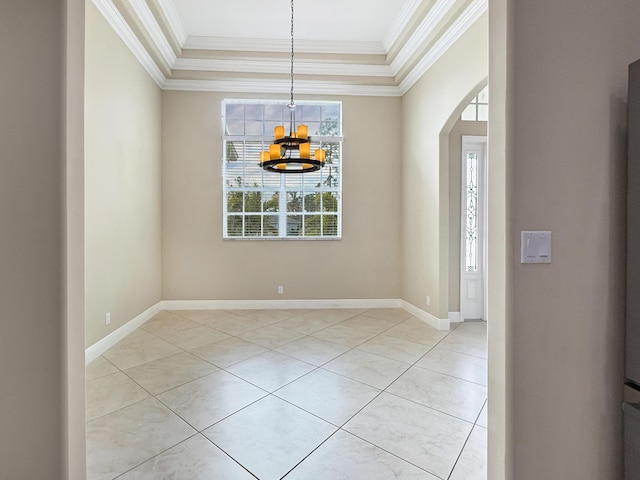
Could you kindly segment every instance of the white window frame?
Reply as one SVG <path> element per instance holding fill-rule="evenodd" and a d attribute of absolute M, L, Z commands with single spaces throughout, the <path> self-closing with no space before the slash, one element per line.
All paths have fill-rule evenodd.
<path fill-rule="evenodd" d="M 461 114 L 461 120 L 466 121 L 488 121 L 488 106 L 489 102 L 488 97 L 488 85 L 486 85 L 470 102 Z"/>
<path fill-rule="evenodd" d="M 338 127 L 339 135 L 323 136 L 315 134 L 309 135 L 314 145 L 338 144 L 337 158 L 330 158 L 334 163 L 328 163 L 319 171 L 322 179 L 327 179 L 337 169 L 337 186 L 318 186 L 318 176 L 313 173 L 297 174 L 282 174 L 264 171 L 256 168 L 259 163 L 259 155 L 251 152 L 250 158 L 246 158 L 236 166 L 243 165 L 243 171 L 251 167 L 254 180 L 261 178 L 260 185 L 256 186 L 239 185 L 238 187 L 229 187 L 228 183 L 234 176 L 228 172 L 229 149 L 233 142 L 251 142 L 255 148 L 254 142 L 262 142 L 261 150 L 268 150 L 270 144 L 273 140 L 273 135 L 266 131 L 264 135 L 231 135 L 227 133 L 226 107 L 230 104 L 259 105 L 287 105 L 287 101 L 278 101 L 247 99 L 224 99 L 222 103 L 221 116 L 223 150 L 222 154 L 223 240 L 341 240 L 342 233 L 342 103 L 327 101 L 295 101 L 298 108 L 298 115 L 302 106 L 330 106 L 337 107 L 339 112 Z M 288 194 L 294 192 L 303 193 L 301 202 L 306 202 L 309 195 L 320 194 L 319 206 L 321 211 L 307 211 L 303 208 L 294 212 L 287 212 Z M 260 192 L 261 212 L 245 211 L 247 195 L 254 192 Z M 244 225 L 248 217 L 260 217 L 261 235 L 248 235 Z M 304 235 L 305 221 L 319 216 L 320 235 Z M 228 200 L 230 192 L 242 193 L 242 210 L 230 212 Z M 267 216 L 277 217 L 278 235 L 264 235 L 265 220 Z M 288 235 L 288 220 L 290 216 L 300 217 L 302 223 L 298 228 L 303 231 L 298 235 Z M 229 235 L 229 217 L 242 218 L 242 235 Z M 324 234 L 324 216 L 337 216 L 336 234 Z M 272 197 L 278 192 L 278 212 L 264 212 L 264 198 Z M 336 211 L 323 212 L 324 206 L 323 194 L 332 194 L 331 200 L 335 199 L 337 203 Z M 305 123 L 303 118 L 298 118 L 297 124 Z M 288 128 L 288 120 L 284 127 Z M 247 182 L 244 174 L 243 181 Z M 309 185 L 316 183 L 313 187 Z"/>

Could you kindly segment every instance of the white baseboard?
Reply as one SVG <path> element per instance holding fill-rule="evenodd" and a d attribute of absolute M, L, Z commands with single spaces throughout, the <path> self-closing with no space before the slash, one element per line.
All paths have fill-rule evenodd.
<path fill-rule="evenodd" d="M 173 300 L 161 302 L 163 310 L 194 310 L 227 309 L 247 310 L 256 309 L 317 309 L 340 308 L 401 308 L 401 300 L 397 299 L 317 299 L 315 300 Z"/>
<path fill-rule="evenodd" d="M 85 353 L 85 363 L 88 364 L 100 356 L 113 346 L 162 310 L 214 310 L 235 309 L 239 310 L 262 309 L 318 309 L 341 308 L 402 308 L 431 326 L 439 330 L 448 330 L 450 326 L 450 319 L 440 319 L 403 300 L 397 299 L 321 299 L 319 300 L 171 300 L 159 302 L 88 348 Z"/>
<path fill-rule="evenodd" d="M 417 318 L 422 320 L 429 325 L 438 330 L 445 331 L 450 329 L 450 319 L 442 319 L 438 318 L 423 310 L 419 308 L 414 305 L 402 300 L 401 303 L 401 308 L 402 308 Z"/>
<path fill-rule="evenodd" d="M 461 321 L 460 312 L 448 312 L 448 315 L 450 323 L 457 323 Z"/>
<path fill-rule="evenodd" d="M 86 349 L 85 356 L 85 364 L 87 365 L 96 359 L 113 346 L 162 310 L 162 302 L 159 302 L 143 312 L 122 326 L 105 337 Z"/>

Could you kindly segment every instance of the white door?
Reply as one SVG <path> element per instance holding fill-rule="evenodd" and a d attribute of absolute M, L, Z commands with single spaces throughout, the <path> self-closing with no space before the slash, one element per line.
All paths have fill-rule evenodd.
<path fill-rule="evenodd" d="M 461 246 L 461 264 L 460 309 L 461 321 L 468 319 L 479 319 L 486 320 L 485 310 L 486 286 L 485 250 L 486 239 L 486 178 L 485 174 L 486 152 L 486 137 L 470 136 L 463 136 L 462 143 L 462 153 Z"/>

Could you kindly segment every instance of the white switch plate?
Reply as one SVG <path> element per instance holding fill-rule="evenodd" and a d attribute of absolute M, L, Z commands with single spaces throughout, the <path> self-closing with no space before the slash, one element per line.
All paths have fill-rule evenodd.
<path fill-rule="evenodd" d="M 521 263 L 525 264 L 536 263 L 546 264 L 551 263 L 551 231 L 521 231 Z"/>

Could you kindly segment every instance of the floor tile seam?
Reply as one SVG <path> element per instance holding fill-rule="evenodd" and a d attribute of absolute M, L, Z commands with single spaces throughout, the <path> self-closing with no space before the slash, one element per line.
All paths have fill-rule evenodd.
<path fill-rule="evenodd" d="M 449 335 L 451 335 L 455 338 L 461 337 L 473 340 L 477 340 L 486 338 L 487 334 L 487 328 L 482 331 L 478 331 L 472 332 L 466 331 L 462 328 L 457 328 L 457 329 L 449 331 Z"/>
<path fill-rule="evenodd" d="M 377 389 L 379 390 L 376 394 L 371 400 L 367 402 L 359 409 L 344 422 L 338 427 L 341 429 L 350 421 L 359 414 L 368 406 L 380 396 L 384 391 L 384 390 Z M 364 384 L 365 385 L 369 386 L 370 385 Z M 378 389 L 376 388 L 378 387 L 373 387 L 374 388 Z"/>
<path fill-rule="evenodd" d="M 445 337 L 444 337 L 438 341 L 432 346 L 419 358 L 411 365 L 415 366 L 418 362 L 424 358 L 431 352 L 439 346 L 447 337 L 446 335 Z"/>
<path fill-rule="evenodd" d="M 246 341 L 270 350 L 275 350 L 290 343 L 294 342 L 307 336 L 309 335 L 305 334 L 288 330 L 289 331 L 297 334 L 302 336 L 289 340 L 288 339 L 285 343 L 279 344 L 275 346 L 268 346 L 258 343 L 254 340 L 250 340 L 245 338 L 239 337 L 238 338 L 242 340 Z"/>
<path fill-rule="evenodd" d="M 85 365 L 85 372 L 94 362 L 99 360 L 100 359 L 101 359 L 106 362 L 110 365 L 115 368 L 119 371 L 121 371 L 121 369 L 114 364 L 104 356 L 105 351 L 104 353 L 99 356 L 90 362 L 89 364 Z M 89 380 L 86 380 L 86 372 L 85 375 L 85 383 L 111 374 L 102 375 L 93 379 Z M 114 373 L 116 372 L 111 372 Z"/>
<path fill-rule="evenodd" d="M 371 339 L 383 334 L 398 325 L 393 325 L 380 331 L 374 332 L 365 328 L 359 327 L 349 327 L 366 333 L 374 335 L 375 336 L 366 341 L 370 341 Z"/>
<path fill-rule="evenodd" d="M 439 347 L 442 349 L 450 352 L 467 355 L 475 358 L 487 361 L 488 359 L 485 357 L 483 357 L 465 352 L 460 351 L 449 348 L 445 345 Z"/>
<path fill-rule="evenodd" d="M 416 400 L 404 397 L 402 395 L 388 391 L 386 390 L 383 392 L 403 400 L 408 401 L 416 405 L 420 406 L 447 416 L 454 419 L 462 421 L 468 424 L 472 429 L 475 424 L 474 421 L 470 421 L 452 414 L 427 405 L 423 404 Z M 482 407 L 478 414 L 482 411 Z"/>
<path fill-rule="evenodd" d="M 450 336 L 448 336 L 449 340 L 454 341 L 459 343 L 468 344 L 471 346 L 475 346 L 476 348 L 481 344 L 485 347 L 487 343 L 487 339 L 486 335 L 480 336 L 481 335 L 475 336 L 471 336 L 463 334 L 458 334 L 457 332 L 453 332 Z"/>
<path fill-rule="evenodd" d="M 170 335 L 166 337 L 157 337 L 166 341 L 171 344 L 185 351 L 189 351 L 189 349 L 175 343 L 170 339 Z M 216 329 L 211 327 L 200 325 L 222 335 L 231 336 L 227 333 Z M 215 340 L 207 344 L 199 345 L 191 348 L 196 348 L 213 343 L 217 341 L 223 340 L 226 338 L 221 338 L 223 339 Z M 181 333 L 189 330 L 183 330 L 185 331 L 177 332 L 171 334 L 172 336 L 176 333 Z M 197 328 L 199 327 L 196 327 L 193 329 Z"/>
<path fill-rule="evenodd" d="M 384 391 L 385 391 L 389 388 L 401 378 L 412 368 L 418 365 L 416 364 L 421 360 L 439 344 L 436 344 L 415 361 L 401 374 L 386 387 L 385 387 Z"/>
<path fill-rule="evenodd" d="M 481 415 L 482 415 L 482 411 L 486 408 L 487 408 L 488 398 L 489 397 L 487 397 L 484 402 L 482 407 L 476 418 L 474 422 L 474 427 L 477 426 L 479 426 L 483 428 L 488 428 L 478 424 L 478 421 Z"/>
<path fill-rule="evenodd" d="M 438 374 L 454 379 L 462 381 L 475 385 L 483 387 L 488 388 L 488 385 L 477 382 L 472 381 L 452 374 L 446 373 L 423 366 L 415 364 L 411 367 L 421 368 L 420 369 L 434 373 Z"/>
<path fill-rule="evenodd" d="M 364 316 L 368 318 L 374 319 L 376 320 L 389 321 L 394 323 L 394 326 L 402 323 L 412 317 L 410 316 L 408 317 L 398 321 L 396 320 L 379 318 L 374 316 L 368 315 L 367 316 L 367 312 L 371 310 L 371 309 L 366 312 L 363 312 L 351 318 L 354 318 L 358 316 Z"/>
<path fill-rule="evenodd" d="M 118 369 L 118 371 L 117 372 L 113 372 L 99 377 L 88 380 L 85 381 L 85 386 L 87 386 L 90 384 L 94 383 L 99 380 L 104 380 L 109 377 L 120 374 L 121 373 L 126 373 L 122 370 Z"/>
<path fill-rule="evenodd" d="M 155 396 L 151 395 L 147 397 L 117 408 L 117 409 L 104 413 L 97 417 L 85 421 L 85 425 L 87 426 L 92 423 L 109 415 L 111 415 L 126 409 L 155 397 Z"/>
<path fill-rule="evenodd" d="M 466 439 L 462 446 L 450 471 L 445 480 L 449 480 L 454 472 L 457 465 L 470 439 L 471 435 L 473 431 L 473 427 L 469 432 Z M 474 427 L 475 429 L 475 424 Z"/>
<path fill-rule="evenodd" d="M 107 354 L 115 348 L 119 348 L 117 344 L 107 350 L 101 355 L 108 361 L 121 371 L 127 370 L 133 368 L 140 366 L 162 359 L 166 358 L 173 355 L 181 353 L 182 352 L 172 352 L 158 358 L 152 359 L 139 364 L 132 365 L 126 368 L 122 368 L 117 365 L 111 360 L 105 356 Z M 156 335 L 149 333 L 157 339 L 163 341 L 168 344 L 179 349 L 183 352 L 189 352 L 183 348 L 168 341 Z M 146 339 L 139 341 L 133 342 L 126 345 L 122 345 L 121 347 L 132 347 L 141 343 L 147 342 L 151 339 Z M 140 350 L 136 349 L 136 351 L 142 351 Z"/>
<path fill-rule="evenodd" d="M 358 348 L 368 341 L 369 341 L 383 334 L 381 333 L 358 345 L 352 348 L 348 351 L 337 357 L 336 357 L 331 361 L 336 360 L 341 357 L 354 350 L 362 351 L 363 352 L 378 356 L 378 357 L 398 362 L 409 366 L 400 374 L 388 385 L 381 391 L 385 391 L 392 385 L 397 381 L 404 375 L 406 374 L 408 370 L 414 366 L 423 358 L 437 346 L 439 342 L 430 348 L 420 357 L 411 364 L 379 355 L 371 352 L 367 352 Z M 379 388 L 379 387 L 371 385 L 375 388 Z M 336 373 L 335 371 L 330 373 Z M 350 378 L 345 376 L 346 378 Z"/>
<path fill-rule="evenodd" d="M 298 380 L 306 376 L 312 372 L 320 368 L 306 362 L 303 362 L 314 367 L 313 369 L 301 375 L 281 386 L 277 388 L 272 392 L 265 389 L 234 373 L 225 369 L 220 369 L 227 373 L 232 375 L 240 380 L 249 384 L 265 392 L 266 394 L 271 395 L 280 389 L 285 387 Z"/>
<path fill-rule="evenodd" d="M 310 336 L 316 339 L 325 341 L 338 345 L 352 349 L 355 349 L 356 347 L 361 345 L 375 337 L 372 337 L 367 339 L 360 343 L 359 343 L 355 346 L 347 345 L 339 343 L 335 341 L 324 338 L 316 337 L 315 334 L 326 329 L 321 329 L 323 330 L 318 330 L 318 331 L 308 335 L 306 336 Z M 330 328 L 334 325 L 327 327 L 325 328 Z"/>
<path fill-rule="evenodd" d="M 327 419 L 322 417 L 318 414 L 308 410 L 302 406 L 295 403 L 283 397 L 278 396 L 277 391 L 273 391 L 275 392 L 269 394 L 269 395 L 290 405 L 293 407 L 298 409 L 336 428 L 336 431 L 341 428 L 341 425 L 337 425 L 337 424 Z"/>
<path fill-rule="evenodd" d="M 313 370 L 294 380 L 288 384 L 284 385 L 273 392 L 270 393 L 276 396 L 276 394 L 279 390 L 283 389 L 292 383 L 296 382 L 304 377 L 309 375 L 314 372 L 318 370 L 322 370 L 323 372 L 338 376 L 345 379 L 373 389 L 378 390 L 376 397 L 385 390 L 375 386 L 374 386 L 360 380 L 354 379 L 345 375 L 325 369 L 320 365 Z M 367 406 L 369 402 L 368 401 Z"/>
<path fill-rule="evenodd" d="M 204 435 L 204 431 L 212 427 L 218 423 L 230 417 L 261 400 L 265 398 L 271 394 L 261 389 L 265 394 L 256 399 L 234 411 L 230 413 L 210 424 L 202 428 L 197 427 L 191 423 L 180 414 L 174 410 L 161 399 L 156 397 L 157 400 L 171 412 L 196 431 L 196 432 Z"/>
<path fill-rule="evenodd" d="M 221 370 L 225 370 L 226 372 L 226 369 L 253 358 L 262 354 L 266 353 L 266 351 L 264 351 L 249 356 L 249 357 L 237 361 L 225 366 L 224 367 L 216 364 L 202 357 L 200 357 L 196 354 L 194 352 L 194 355 L 203 360 L 220 369 Z"/>
<path fill-rule="evenodd" d="M 365 344 L 361 344 L 356 347 L 352 349 L 357 350 L 366 353 L 379 356 L 386 359 L 395 361 L 411 366 L 413 366 L 413 364 L 403 360 L 401 360 L 380 354 L 375 352 L 371 352 L 371 351 L 360 348 L 368 342 L 363 343 Z"/>
<path fill-rule="evenodd" d="M 261 480 L 252 472 L 244 465 L 240 461 L 235 458 L 220 445 L 218 444 L 201 432 L 199 432 L 205 439 L 217 448 L 225 455 L 229 458 L 249 474 L 257 480 Z M 212 426 L 216 424 L 214 423 Z M 209 428 L 211 427 L 206 427 Z"/>
<path fill-rule="evenodd" d="M 446 345 L 441 345 L 440 348 L 449 352 L 458 354 L 466 357 L 470 357 L 471 359 L 475 359 L 482 358 L 483 360 L 487 360 L 482 357 L 479 357 L 475 355 L 464 352 L 460 352 L 449 349 L 446 348 Z"/>
<path fill-rule="evenodd" d="M 160 452 L 149 457 L 142 461 L 136 465 L 123 472 L 119 474 L 115 477 L 113 477 L 113 480 L 116 480 L 129 473 L 142 465 L 147 462 L 161 455 L 192 438 L 201 434 L 197 432 L 169 447 Z"/>
<path fill-rule="evenodd" d="M 365 343 L 373 338 L 373 337 L 367 339 L 362 342 L 360 342 L 355 345 L 348 345 L 341 343 L 334 342 L 334 341 L 318 337 L 314 337 L 314 338 L 326 341 L 349 348 L 351 350 L 353 350 Z"/>
<path fill-rule="evenodd" d="M 406 370 L 390 381 L 390 383 L 384 387 L 376 386 L 378 385 L 373 385 L 362 380 L 356 379 L 348 376 L 348 375 L 340 373 L 341 372 L 335 372 L 326 368 L 324 369 L 328 371 L 335 374 L 340 375 L 351 380 L 357 381 L 366 385 L 383 391 L 387 388 L 393 383 L 398 380 L 399 377 L 406 373 Z"/>
<path fill-rule="evenodd" d="M 129 377 L 133 381 L 150 394 L 150 395 L 155 396 L 161 395 L 168 392 L 173 390 L 184 386 L 190 383 L 200 380 L 217 372 L 223 369 L 217 366 L 210 363 L 203 359 L 207 363 L 218 369 L 212 372 L 203 375 L 195 379 L 193 379 L 172 387 L 162 392 L 154 393 L 150 391 L 132 377 L 125 371 L 122 372 Z M 136 366 L 131 368 L 137 368 Z"/>
<path fill-rule="evenodd" d="M 281 347 L 286 345 L 286 344 L 271 350 L 275 352 L 275 353 L 279 353 L 283 355 L 287 356 L 295 360 L 301 361 L 315 366 L 315 367 L 320 368 L 341 356 L 349 351 L 353 350 L 352 348 L 344 346 L 342 347 L 351 348 L 346 352 L 342 352 L 344 353 L 339 354 L 323 363 L 320 365 L 311 364 L 310 362 L 303 360 L 299 358 L 295 357 L 288 353 L 279 351 L 278 348 L 282 348 Z M 307 337 L 309 336 L 308 334 Z M 294 342 L 289 342 L 292 343 Z M 337 345 L 339 344 L 334 344 Z"/>
<path fill-rule="evenodd" d="M 356 433 L 341 427 L 342 431 L 359 439 L 364 442 L 377 448 L 395 457 L 404 462 L 414 466 L 420 470 L 432 475 L 442 480 L 446 480 L 441 477 L 434 472 L 430 471 L 425 468 L 420 466 L 409 460 L 404 458 L 398 454 L 393 452 L 382 446 L 377 444 L 372 441 L 362 437 Z"/>
<path fill-rule="evenodd" d="M 319 444 L 310 452 L 305 456 L 281 477 L 280 476 L 280 480 L 286 480 L 286 477 L 290 474 L 301 464 L 308 458 L 313 454 L 323 445 L 333 437 L 336 433 L 340 431 L 340 428 L 336 428 L 336 430 L 324 440 Z"/>
<path fill-rule="evenodd" d="M 157 358 L 153 360 L 148 361 L 141 364 L 137 364 L 124 369 L 120 369 L 121 372 L 126 373 L 126 371 L 133 370 L 131 369 L 142 367 L 151 363 L 153 363 L 161 360 L 165 360 L 173 356 L 180 355 L 186 353 L 198 359 L 204 360 L 199 357 L 191 352 L 192 351 L 182 349 L 182 352 L 173 352 L 165 356 Z M 180 348 L 182 347 L 177 347 Z"/>
<path fill-rule="evenodd" d="M 323 327 L 317 329 L 310 332 L 302 332 L 291 328 L 283 327 L 279 327 L 285 329 L 299 333 L 303 335 L 309 336 L 314 334 L 325 329 L 332 327 L 340 323 L 339 320 L 338 322 L 334 322 L 328 325 L 322 326 Z M 279 326 L 276 323 L 275 326 Z"/>
<path fill-rule="evenodd" d="M 228 337 L 223 339 L 217 340 L 185 351 L 221 369 L 231 366 L 254 357 L 261 354 L 266 352 L 261 352 L 239 361 L 225 367 L 222 367 L 198 355 L 193 351 L 202 348 L 212 346 L 217 343 L 228 340 Z M 232 334 L 224 332 L 223 333 L 234 339 L 246 342 L 259 347 L 264 348 L 268 351 L 273 349 L 264 346 L 251 341 L 240 337 L 236 334 Z"/>
<path fill-rule="evenodd" d="M 120 345 L 121 342 L 131 335 L 136 331 L 130 333 L 121 340 L 114 345 L 107 349 L 101 356 L 104 356 L 115 349 L 120 349 L 126 347 L 132 347 L 132 346 L 147 342 L 154 339 L 161 340 L 165 340 L 160 337 L 152 333 L 146 331 L 141 328 L 143 327 L 139 327 L 135 330 L 143 330 L 145 333 L 155 338 L 149 339 L 150 338 L 139 340 L 133 341 L 129 343 Z M 112 363 L 114 362 L 105 357 L 105 358 Z"/>
<path fill-rule="evenodd" d="M 258 353 L 257 355 L 247 358 L 246 361 L 250 359 L 268 352 L 279 354 L 304 363 L 308 364 L 312 366 L 317 367 L 317 366 L 308 362 L 304 360 L 299 359 L 288 354 L 284 352 L 280 352 L 278 349 L 303 338 L 302 336 L 301 338 L 296 339 L 286 343 L 287 344 L 280 345 L 276 347 L 266 347 L 262 345 L 254 344 L 266 349 L 268 349 L 264 352 Z M 241 363 L 241 362 L 246 360 L 242 360 L 242 361 L 236 363 Z M 232 365 L 227 366 L 231 367 Z"/>
<path fill-rule="evenodd" d="M 182 351 L 176 352 L 171 352 L 159 357 L 155 358 L 151 360 L 147 360 L 141 363 L 137 363 L 132 365 L 125 368 L 118 367 L 120 371 L 124 373 L 127 370 L 143 366 L 148 364 L 154 362 L 168 358 L 174 355 L 177 355 L 181 353 L 190 353 L 190 352 L 172 344 L 170 345 L 174 346 Z"/>
<path fill-rule="evenodd" d="M 336 326 L 338 325 L 345 320 L 341 320 L 325 327 L 315 332 L 314 333 L 314 334 Z M 347 325 L 340 325 L 344 328 L 345 328 L 359 332 L 363 331 L 362 330 L 355 327 L 345 326 Z M 376 334 L 372 334 L 373 336 L 372 338 L 378 335 Z M 369 332 L 364 332 L 367 333 L 371 333 Z M 389 327 L 392 328 L 394 327 Z"/>
<path fill-rule="evenodd" d="M 173 391 L 179 388 L 181 388 L 192 383 L 199 381 L 207 377 L 211 376 L 220 372 L 224 370 L 218 367 L 217 366 L 218 370 L 211 372 L 200 377 L 199 378 L 188 381 L 180 385 L 175 386 L 162 392 L 155 394 L 151 394 L 155 397 L 158 397 L 165 394 Z M 157 400 L 161 401 L 160 399 Z"/>
<path fill-rule="evenodd" d="M 164 336 L 170 336 L 175 334 L 184 332 L 200 327 L 204 326 L 210 328 L 206 325 L 201 324 L 185 317 L 178 317 L 180 318 L 184 318 L 195 324 L 194 326 L 190 326 L 176 330 L 165 333 L 159 333 L 150 331 L 145 328 L 150 320 L 144 323 L 138 328 L 146 332 L 159 338 L 164 339 Z M 161 328 L 157 330 L 163 330 Z"/>
<path fill-rule="evenodd" d="M 382 393 L 384 390 L 377 386 L 373 385 L 372 385 L 361 380 L 355 379 L 344 374 L 337 372 L 332 371 L 322 367 L 318 367 L 327 372 L 344 378 L 348 380 L 354 381 L 364 385 L 368 387 L 374 388 Z"/>
<path fill-rule="evenodd" d="M 360 347 L 364 344 L 364 343 L 354 347 L 353 347 L 347 352 L 341 355 L 341 356 L 351 352 L 351 351 L 356 350 L 360 352 L 365 353 L 387 360 L 400 363 L 404 365 L 408 365 L 408 368 L 415 365 L 415 361 L 414 363 L 410 363 L 399 360 L 398 360 L 381 355 L 377 353 L 366 351 L 359 348 Z M 340 357 L 335 357 L 338 358 Z"/>

